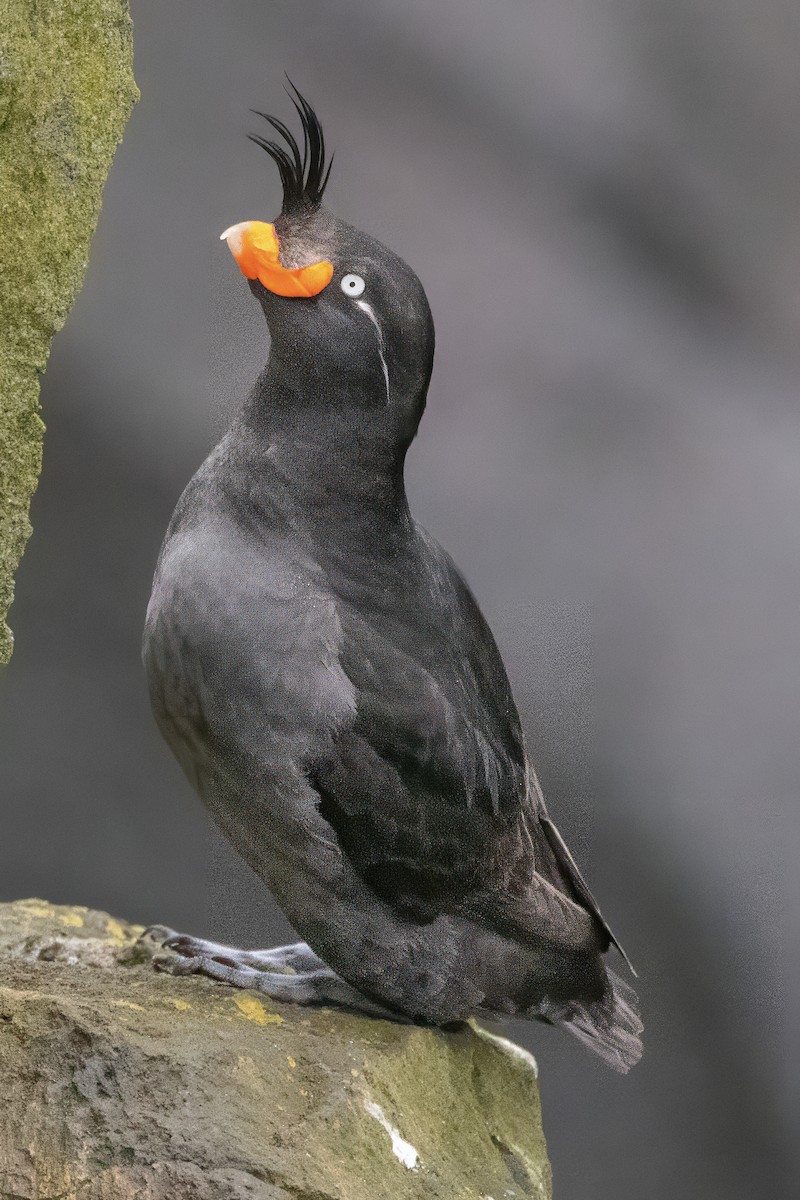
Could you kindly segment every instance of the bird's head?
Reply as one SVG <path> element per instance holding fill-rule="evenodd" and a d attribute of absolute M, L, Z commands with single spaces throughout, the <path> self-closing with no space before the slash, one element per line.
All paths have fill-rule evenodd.
<path fill-rule="evenodd" d="M 400 440 L 411 441 L 422 413 L 433 361 L 434 331 L 428 303 L 420 281 L 404 261 L 381 243 L 335 217 L 321 204 L 330 171 L 320 122 L 308 102 L 295 90 L 291 97 L 304 128 L 302 150 L 286 125 L 275 117 L 259 113 L 281 137 L 283 143 L 249 135 L 277 164 L 284 188 L 281 215 L 272 224 L 256 220 L 236 223 L 222 234 L 264 312 L 272 339 L 270 368 L 299 405 L 372 412 L 381 423 L 392 427 Z"/>

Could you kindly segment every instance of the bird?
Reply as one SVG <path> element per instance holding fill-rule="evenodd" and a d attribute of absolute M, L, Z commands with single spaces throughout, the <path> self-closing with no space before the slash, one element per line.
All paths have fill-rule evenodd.
<path fill-rule="evenodd" d="M 497 643 L 465 579 L 448 554 L 411 514 L 404 484 L 404 459 L 423 415 L 434 356 L 434 325 L 423 285 L 403 259 L 375 238 L 335 217 L 322 203 L 332 166 L 320 121 L 308 100 L 290 82 L 287 88 L 302 129 L 302 145 L 282 120 L 254 109 L 270 136 L 248 135 L 277 165 L 284 196 L 275 222 L 239 221 L 222 234 L 267 322 L 268 360 L 227 431 L 180 496 L 158 559 L 144 630 L 143 657 L 155 721 L 191 783 L 233 846 L 264 882 L 301 941 L 263 950 L 240 950 L 157 926 L 176 973 L 205 975 L 236 987 L 255 988 L 278 1001 L 341 1006 L 388 1019 L 451 1029 L 467 1019 L 517 1017 L 561 1027 L 619 1071 L 626 1072 L 643 1053 L 636 992 L 607 962 L 612 947 L 630 965 L 547 810 Z"/>

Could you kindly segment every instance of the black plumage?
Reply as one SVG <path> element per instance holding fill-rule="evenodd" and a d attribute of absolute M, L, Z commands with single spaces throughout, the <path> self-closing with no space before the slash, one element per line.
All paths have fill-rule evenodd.
<path fill-rule="evenodd" d="M 444 550 L 412 519 L 403 486 L 403 462 L 423 412 L 433 359 L 433 325 L 422 285 L 407 265 L 381 243 L 333 217 L 320 203 L 329 174 L 321 126 L 307 101 L 297 92 L 293 98 L 303 126 L 303 149 L 282 121 L 265 116 L 286 145 L 254 138 L 277 163 L 284 189 L 283 211 L 275 226 L 283 269 L 328 260 L 334 276 L 317 294 L 300 298 L 275 294 L 256 277 L 249 284 L 264 311 L 273 341 L 267 365 L 232 428 L 190 482 L 176 509 L 159 559 L 145 631 L 144 656 L 156 719 L 184 768 L 228 836 L 266 883 L 305 942 L 281 951 L 239 952 L 176 935 L 172 942 L 194 969 L 291 999 L 362 1004 L 399 1017 L 445 1024 L 476 1012 L 517 1013 L 563 1025 L 622 1071 L 641 1054 L 635 996 L 602 959 L 615 939 L 551 820 L 526 755 L 520 721 L 496 643 L 466 583 Z M 289 977 L 268 969 L 277 964 L 308 967 Z"/>

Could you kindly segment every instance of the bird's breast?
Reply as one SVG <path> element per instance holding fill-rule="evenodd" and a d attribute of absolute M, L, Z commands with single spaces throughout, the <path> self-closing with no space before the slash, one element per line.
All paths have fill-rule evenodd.
<path fill-rule="evenodd" d="M 355 706 L 353 687 L 341 668 L 339 656 L 343 633 L 336 605 L 315 562 L 282 539 L 251 540 L 226 522 L 207 521 L 174 536 L 165 547 L 156 577 L 145 632 L 145 659 L 158 722 L 179 730 L 192 729 L 194 737 L 263 757 L 270 750 L 282 758 L 301 759 L 306 747 L 347 718 Z M 198 729 L 198 714 L 202 714 L 202 729 Z"/>

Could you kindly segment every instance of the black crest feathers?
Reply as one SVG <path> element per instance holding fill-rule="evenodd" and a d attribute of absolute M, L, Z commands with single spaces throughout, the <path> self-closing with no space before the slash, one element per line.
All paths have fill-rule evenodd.
<path fill-rule="evenodd" d="M 265 150 L 278 166 L 283 189 L 282 215 L 295 216 L 312 213 L 319 208 L 331 169 L 333 158 L 326 164 L 324 135 L 320 122 L 310 104 L 290 81 L 288 93 L 300 117 L 303 130 L 303 148 L 301 152 L 298 142 L 285 124 L 277 118 L 257 110 L 251 110 L 270 124 L 284 141 L 285 145 L 252 134 L 248 135 L 251 140 Z"/>

